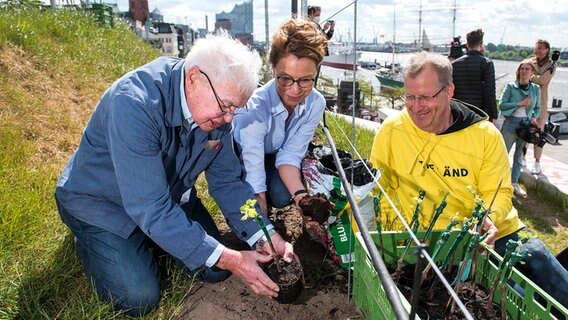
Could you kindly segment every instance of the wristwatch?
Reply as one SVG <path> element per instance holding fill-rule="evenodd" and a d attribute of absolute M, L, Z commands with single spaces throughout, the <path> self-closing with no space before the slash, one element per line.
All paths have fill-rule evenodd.
<path fill-rule="evenodd" d="M 266 241 L 268 240 L 264 234 L 263 232 L 263 234 L 255 244 L 255 247 L 257 250 L 262 249 Z M 269 230 L 268 231 L 269 237 L 270 237 L 276 233 L 276 231 L 275 229 L 271 229 Z"/>
<path fill-rule="evenodd" d="M 292 196 L 290 200 L 293 201 L 294 201 L 295 197 L 301 194 L 304 194 L 308 192 L 304 189 L 300 189 L 296 191 Z"/>

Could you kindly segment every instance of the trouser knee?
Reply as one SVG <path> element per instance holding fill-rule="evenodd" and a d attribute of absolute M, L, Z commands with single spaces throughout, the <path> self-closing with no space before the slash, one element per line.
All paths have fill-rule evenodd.
<path fill-rule="evenodd" d="M 106 293 L 99 293 L 99 297 L 105 301 L 113 304 L 114 309 L 122 311 L 127 315 L 135 317 L 139 317 L 145 315 L 155 309 L 162 296 L 159 287 L 153 286 L 140 286 L 136 288 L 130 288 L 129 292 L 123 292 L 121 296 L 117 293 L 111 293 L 107 291 Z"/>

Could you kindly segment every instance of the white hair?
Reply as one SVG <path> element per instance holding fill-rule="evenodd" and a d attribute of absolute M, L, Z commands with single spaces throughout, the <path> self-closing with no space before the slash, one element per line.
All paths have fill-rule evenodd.
<path fill-rule="evenodd" d="M 259 84 L 259 74 L 262 62 L 258 53 L 254 50 L 250 49 L 239 41 L 234 39 L 225 31 L 221 31 L 216 35 L 210 35 L 197 41 L 188 54 L 186 58 L 186 67 L 197 66 L 210 77 L 212 82 L 216 83 L 231 84 L 235 86 L 239 94 L 248 99 Z"/>

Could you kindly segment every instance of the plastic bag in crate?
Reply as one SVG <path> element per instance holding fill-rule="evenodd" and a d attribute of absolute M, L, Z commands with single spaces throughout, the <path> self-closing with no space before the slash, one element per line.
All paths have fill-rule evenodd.
<path fill-rule="evenodd" d="M 324 226 L 312 227 L 310 233 L 321 241 L 329 250 L 334 261 L 344 268 L 348 268 L 354 257 L 354 235 L 358 230 L 355 220 L 352 218 L 350 206 L 344 189 L 337 172 L 337 168 L 333 160 L 330 148 L 318 146 L 311 149 L 310 153 L 303 159 L 302 170 L 309 194 L 323 193 L 334 206 L 328 220 L 328 224 Z M 363 219 L 370 230 L 375 228 L 374 222 L 377 208 L 376 199 L 372 192 L 375 182 L 378 177 L 377 170 L 372 168 L 364 159 L 353 160 L 350 154 L 344 151 L 338 150 L 341 165 L 349 179 L 353 170 L 353 182 L 352 193 L 359 207 Z"/>

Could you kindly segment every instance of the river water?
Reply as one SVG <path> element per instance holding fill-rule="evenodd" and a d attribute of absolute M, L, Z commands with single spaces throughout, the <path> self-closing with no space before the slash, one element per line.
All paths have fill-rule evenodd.
<path fill-rule="evenodd" d="M 549 99 L 548 106 L 551 107 L 553 99 L 562 100 L 562 109 L 568 109 L 568 68 L 558 67 L 554 76 L 549 86 Z M 515 80 L 515 72 L 519 62 L 513 61 L 493 60 L 495 67 L 495 75 L 497 79 L 496 84 L 497 99 L 499 99 L 501 93 L 507 83 Z M 375 61 L 380 64 L 391 63 L 392 59 L 392 54 L 379 52 L 368 52 L 364 51 L 361 56 L 360 60 L 367 61 Z M 337 83 L 348 78 L 352 75 L 341 70 L 322 66 L 321 70 L 322 74 L 333 79 Z M 357 77 L 371 82 L 374 88 L 380 90 L 380 84 L 374 75 L 376 70 L 368 70 L 360 68 L 357 72 Z M 403 64 L 410 54 L 404 53 L 395 55 L 394 61 Z"/>

